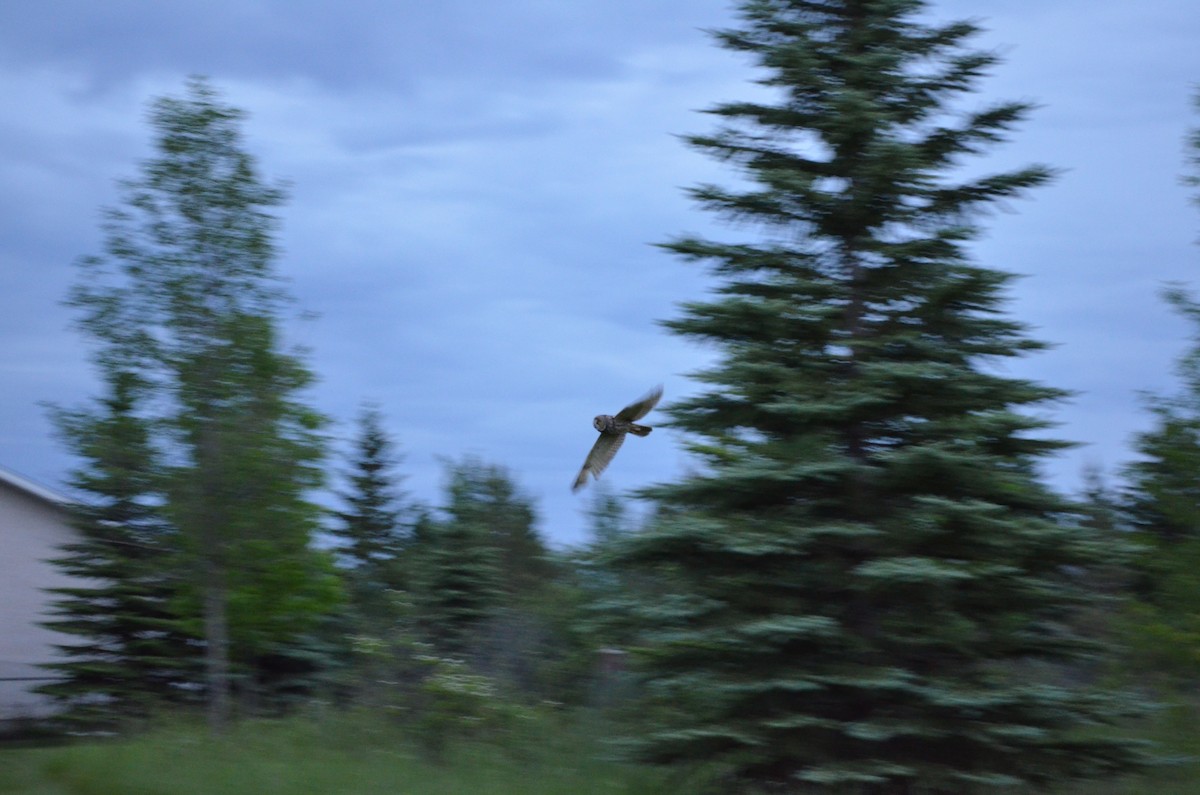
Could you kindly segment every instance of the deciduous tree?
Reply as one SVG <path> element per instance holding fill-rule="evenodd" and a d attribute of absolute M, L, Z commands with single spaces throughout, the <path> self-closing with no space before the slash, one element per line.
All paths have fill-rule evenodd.
<path fill-rule="evenodd" d="M 139 177 L 122 183 L 122 205 L 106 212 L 104 254 L 85 258 L 69 301 L 81 312 L 80 326 L 99 344 L 102 369 L 117 360 L 139 378 L 147 393 L 148 417 L 163 486 L 162 514 L 179 533 L 183 567 L 191 576 L 194 607 L 203 627 L 209 716 L 218 730 L 230 715 L 231 663 L 247 665 L 312 624 L 337 596 L 337 583 L 328 558 L 309 546 L 321 512 L 307 496 L 322 483 L 323 418 L 302 401 L 313 378 L 299 351 L 285 351 L 279 336 L 285 298 L 275 273 L 274 209 L 284 202 L 283 190 L 264 183 L 241 138 L 241 111 L 224 104 L 207 81 L 192 79 L 183 98 L 164 97 L 153 103 L 154 155 L 142 164 Z"/>

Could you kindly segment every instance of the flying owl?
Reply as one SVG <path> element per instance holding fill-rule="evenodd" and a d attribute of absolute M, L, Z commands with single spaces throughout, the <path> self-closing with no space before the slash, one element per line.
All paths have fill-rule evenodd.
<path fill-rule="evenodd" d="M 660 400 L 664 392 L 660 384 L 637 401 L 627 406 L 616 415 L 599 415 L 594 418 L 593 425 L 600 433 L 571 489 L 575 492 L 585 484 L 589 474 L 598 478 L 608 465 L 622 444 L 628 432 L 643 437 L 651 433 L 651 427 L 634 423 L 650 412 Z"/>

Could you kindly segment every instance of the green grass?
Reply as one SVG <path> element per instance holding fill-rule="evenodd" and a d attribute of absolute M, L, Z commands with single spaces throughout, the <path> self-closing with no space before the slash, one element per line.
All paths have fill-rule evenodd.
<path fill-rule="evenodd" d="M 465 744 L 449 749 L 440 763 L 431 763 L 397 731 L 368 716 L 245 722 L 224 737 L 212 738 L 199 726 L 175 726 L 127 740 L 87 742 L 52 748 L 0 750 L 0 793 L 18 795 L 294 795 L 459 795 L 466 793 L 541 795 L 661 795 L 678 791 L 653 772 L 601 760 L 592 742 L 567 727 L 530 732 L 517 753 L 485 744 Z"/>
<path fill-rule="evenodd" d="M 365 795 L 464 795 L 670 795 L 695 791 L 694 782 L 665 778 L 660 772 L 604 761 L 600 730 L 585 731 L 562 720 L 548 719 L 528 724 L 520 737 L 509 737 L 502 747 L 487 743 L 461 744 L 448 749 L 441 763 L 433 763 L 398 728 L 371 714 L 329 714 L 280 720 L 241 722 L 224 737 L 212 738 L 201 725 L 177 723 L 130 739 L 82 742 L 49 748 L 13 748 L 0 750 L 0 795 Z M 1062 790 L 1060 795 L 1200 795 L 1200 712 L 1189 706 L 1164 710 L 1138 734 L 1156 741 L 1163 753 L 1194 758 L 1126 780 L 1088 783 Z"/>

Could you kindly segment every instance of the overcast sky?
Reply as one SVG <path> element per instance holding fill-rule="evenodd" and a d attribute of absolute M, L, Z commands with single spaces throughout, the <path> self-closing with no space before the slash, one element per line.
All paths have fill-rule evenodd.
<path fill-rule="evenodd" d="M 753 71 L 738 56 L 716 48 L 703 30 L 731 23 L 726 0 L 440 0 L 434 3 L 284 1 L 4 0 L 0 10 L 0 465 L 50 486 L 60 486 L 72 463 L 40 404 L 80 405 L 96 392 L 95 375 L 62 300 L 75 275 L 74 260 L 100 251 L 99 209 L 116 201 L 115 180 L 137 176 L 137 162 L 151 154 L 146 104 L 161 94 L 181 95 L 188 74 L 207 74 L 228 102 L 250 113 L 243 130 L 266 178 L 290 182 L 278 263 L 302 309 L 317 317 L 291 325 L 291 340 L 313 349 L 309 361 L 321 381 L 311 400 L 336 421 L 331 434 L 344 441 L 363 400 L 378 402 L 405 457 L 406 488 L 425 503 L 439 501 L 443 457 L 475 456 L 506 465 L 537 504 L 540 530 L 557 545 L 583 540 L 585 495 L 571 495 L 570 484 L 594 438 L 592 415 L 614 411 L 662 381 L 667 402 L 694 389 L 687 378 L 710 354 L 664 333 L 656 324 L 713 284 L 703 273 L 651 245 L 684 232 L 734 236 L 692 207 L 680 189 L 695 182 L 728 180 L 730 172 L 682 146 L 676 135 L 711 130 L 702 108 L 751 95 Z M 1128 459 L 1131 435 L 1148 424 L 1137 391 L 1171 389 L 1173 364 L 1190 331 L 1160 300 L 1160 285 L 1171 280 L 1198 282 L 1200 216 L 1180 184 L 1185 130 L 1200 123 L 1189 98 L 1200 79 L 1200 12 L 1194 0 L 1007 0 L 1003 4 L 950 0 L 930 6 L 936 18 L 978 17 L 987 30 L 977 43 L 1006 55 L 979 98 L 1035 99 L 1043 107 L 981 166 L 994 170 L 1037 160 L 1065 170 L 1057 182 L 995 216 L 975 250 L 978 263 L 1027 275 L 1012 292 L 1011 312 L 1059 347 L 1009 368 L 1079 395 L 1055 412 L 1062 436 L 1085 444 L 1047 467 L 1059 487 L 1074 490 L 1086 462 L 1112 470 Z M 678 475 L 687 464 L 677 437 L 668 430 L 627 444 L 603 479 L 617 492 Z"/>

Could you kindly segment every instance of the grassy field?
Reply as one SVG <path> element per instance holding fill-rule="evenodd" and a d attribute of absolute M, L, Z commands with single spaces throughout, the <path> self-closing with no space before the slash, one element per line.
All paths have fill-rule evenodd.
<path fill-rule="evenodd" d="M 540 795 L 664 795 L 681 791 L 679 782 L 668 782 L 659 774 L 600 760 L 591 744 L 575 730 L 537 731 L 522 739 L 520 754 L 486 744 L 464 744 L 447 750 L 441 762 L 433 763 L 398 732 L 368 717 L 338 717 L 245 722 L 220 739 L 210 737 L 201 727 L 182 725 L 155 731 L 132 740 L 84 742 L 48 748 L 0 750 L 0 793 L 16 795 L 369 795 L 458 795 L 469 793 Z"/>
<path fill-rule="evenodd" d="M 54 747 L 0 749 L 0 795 L 375 795 L 459 795 L 475 793 L 489 795 L 667 795 L 695 792 L 697 782 L 667 778 L 655 771 L 603 761 L 597 741 L 567 723 L 529 727 L 528 735 L 508 740 L 506 749 L 487 744 L 465 744 L 448 749 L 440 763 L 433 763 L 400 732 L 370 715 L 332 715 L 241 723 L 226 736 L 214 739 L 199 725 L 178 724 L 127 740 L 82 742 Z M 1200 763 L 1192 760 L 1126 781 L 1094 782 L 1064 791 L 1063 795 L 1200 795 Z M 1200 728 L 1194 708 L 1164 712 L 1145 732 L 1171 754 L 1200 756 Z"/>

